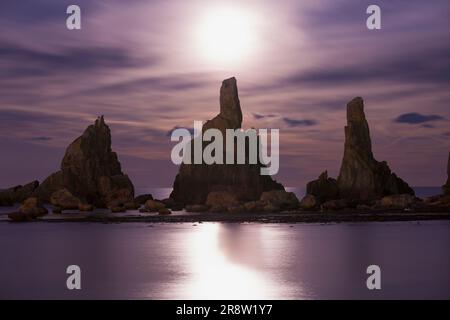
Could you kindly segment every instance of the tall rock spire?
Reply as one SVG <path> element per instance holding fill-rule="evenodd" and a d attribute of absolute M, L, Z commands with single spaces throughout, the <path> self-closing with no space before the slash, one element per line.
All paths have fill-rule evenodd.
<path fill-rule="evenodd" d="M 341 197 L 350 198 L 364 201 L 394 194 L 414 194 L 414 191 L 409 187 L 407 183 L 392 173 L 386 162 L 378 162 L 373 155 L 369 127 L 364 112 L 364 103 L 362 98 L 356 97 L 347 104 L 347 125 L 345 128 L 345 145 L 343 158 L 338 181 L 339 192 Z"/>
<path fill-rule="evenodd" d="M 269 176 L 260 174 L 261 164 L 181 164 L 178 174 L 175 179 L 171 196 L 176 202 L 188 205 L 191 204 L 204 204 L 208 195 L 212 191 L 227 191 L 235 195 L 238 200 L 245 201 L 258 200 L 264 191 L 279 190 L 284 190 L 283 186 L 275 181 Z M 223 81 L 220 91 L 220 113 L 212 119 L 207 121 L 203 126 L 202 131 L 212 128 L 221 130 L 225 138 L 225 129 L 241 129 L 242 119 L 242 113 L 238 93 L 236 80 L 234 77 Z"/>

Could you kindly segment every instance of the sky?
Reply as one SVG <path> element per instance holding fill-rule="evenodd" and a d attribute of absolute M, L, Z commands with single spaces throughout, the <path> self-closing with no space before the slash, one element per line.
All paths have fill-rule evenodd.
<path fill-rule="evenodd" d="M 450 2 L 446 0 L 421 1 L 307 0 L 226 0 L 103 0 L 2 0 L 0 6 L 0 185 L 5 187 L 44 178 L 58 169 L 66 147 L 99 115 L 104 115 L 113 133 L 113 148 L 118 154 L 124 171 L 130 175 L 136 187 L 170 187 L 178 169 L 170 160 L 170 152 L 175 143 L 170 141 L 170 131 L 177 127 L 192 128 L 194 120 L 209 120 L 219 112 L 219 91 L 222 80 L 233 76 L 237 78 L 245 127 L 280 129 L 280 172 L 275 178 L 286 186 L 303 186 L 326 169 L 335 178 L 338 174 L 343 153 L 346 103 L 356 96 L 364 97 L 366 114 L 370 126 L 375 158 L 388 161 L 392 170 L 413 186 L 439 186 L 445 182 L 448 155 L 450 150 Z M 81 30 L 68 30 L 66 26 L 66 7 L 76 3 L 81 9 Z M 367 7 L 376 3 L 381 9 L 381 30 L 370 30 L 366 27 Z"/>

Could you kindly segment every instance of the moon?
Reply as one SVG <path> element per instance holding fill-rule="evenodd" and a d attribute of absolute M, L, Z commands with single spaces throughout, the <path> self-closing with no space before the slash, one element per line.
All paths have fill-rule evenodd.
<path fill-rule="evenodd" d="M 207 9 L 199 19 L 196 34 L 198 49 L 201 58 L 211 63 L 225 66 L 234 65 L 246 61 L 251 55 L 255 48 L 257 35 L 254 16 L 250 13 L 241 8 L 222 8 Z"/>

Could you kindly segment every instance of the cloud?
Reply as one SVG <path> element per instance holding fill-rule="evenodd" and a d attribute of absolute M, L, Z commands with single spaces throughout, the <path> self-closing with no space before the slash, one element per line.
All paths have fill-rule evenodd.
<path fill-rule="evenodd" d="M 273 118 L 277 116 L 274 114 L 262 114 L 254 113 L 252 114 L 255 119 L 258 120 L 270 118 Z"/>
<path fill-rule="evenodd" d="M 2 78 L 40 77 L 63 74 L 61 75 L 73 76 L 74 73 L 96 72 L 106 69 L 114 69 L 135 68 L 157 63 L 158 58 L 154 57 L 138 58 L 132 55 L 127 49 L 120 47 L 84 47 L 64 48 L 49 52 L 24 47 L 16 44 L 6 42 L 0 42 L 0 62 L 5 66 L 2 71 Z"/>
<path fill-rule="evenodd" d="M 299 119 L 295 119 L 284 117 L 283 120 L 289 127 L 294 127 L 309 126 L 313 126 L 317 124 L 319 123 L 315 120 L 307 119 L 303 120 Z"/>
<path fill-rule="evenodd" d="M 39 136 L 37 137 L 33 137 L 28 140 L 37 141 L 48 141 L 53 139 L 51 137 L 43 136 Z"/>
<path fill-rule="evenodd" d="M 445 118 L 441 116 L 437 115 L 425 115 L 417 113 L 408 113 L 398 116 L 395 120 L 394 118 L 394 122 L 399 123 L 414 124 L 418 124 L 435 121 L 444 120 Z"/>

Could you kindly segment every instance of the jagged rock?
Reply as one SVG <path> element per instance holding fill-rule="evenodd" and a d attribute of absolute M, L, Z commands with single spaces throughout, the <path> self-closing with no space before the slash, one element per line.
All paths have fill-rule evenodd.
<path fill-rule="evenodd" d="M 37 197 L 45 201 L 49 201 L 51 196 L 55 191 L 65 188 L 78 198 L 88 203 L 92 203 L 97 207 L 113 207 L 134 200 L 134 187 L 127 175 L 123 174 L 120 163 L 115 152 L 111 150 L 111 133 L 109 128 L 106 124 L 102 116 L 96 120 L 94 125 L 90 125 L 83 134 L 70 144 L 67 149 L 61 164 L 61 170 L 49 176 L 41 185 L 36 192 Z"/>
<path fill-rule="evenodd" d="M 409 194 L 400 194 L 398 195 L 394 195 L 383 197 L 380 202 L 380 206 L 386 208 L 396 208 L 400 209 L 409 208 L 414 205 L 419 201 L 416 197 Z"/>
<path fill-rule="evenodd" d="M 17 212 L 10 213 L 8 216 L 12 221 L 18 221 L 16 222 L 25 221 L 30 221 L 42 216 L 47 215 L 48 211 L 43 205 L 37 197 L 30 197 L 23 202 L 19 208 Z"/>
<path fill-rule="evenodd" d="M 318 204 L 318 202 L 315 196 L 311 194 L 307 194 L 305 197 L 304 196 L 300 202 L 300 208 L 304 210 L 312 210 L 317 208 Z"/>
<path fill-rule="evenodd" d="M 148 200 L 145 204 L 145 209 L 147 209 L 149 213 L 150 212 L 157 212 L 160 210 L 165 208 L 165 205 L 161 202 L 153 200 Z"/>
<path fill-rule="evenodd" d="M 61 208 L 61 210 L 74 210 L 79 209 L 79 207 L 81 203 L 80 199 L 74 196 L 71 192 L 64 188 L 53 193 L 50 198 L 50 203 L 54 206 Z"/>
<path fill-rule="evenodd" d="M 150 194 L 144 194 L 137 196 L 134 200 L 134 202 L 140 205 L 144 205 L 148 200 L 153 200 L 153 196 Z"/>
<path fill-rule="evenodd" d="M 307 195 L 313 195 L 317 201 L 322 202 L 329 200 L 338 198 L 339 194 L 339 190 L 337 180 L 329 177 L 327 171 L 324 171 L 317 180 L 310 181 L 307 185 Z"/>
<path fill-rule="evenodd" d="M 338 181 L 340 196 L 344 198 L 356 199 L 362 202 L 383 197 L 383 196 L 399 194 L 409 194 L 414 195 L 414 191 L 409 187 L 407 183 L 392 173 L 386 162 L 379 162 L 374 159 L 371 142 L 369 127 L 365 117 L 363 99 L 358 97 L 347 103 L 347 125 L 345 128 L 345 144 L 344 155 Z"/>
<path fill-rule="evenodd" d="M 281 210 L 286 210 L 297 209 L 299 206 L 299 201 L 296 196 L 293 192 L 287 192 L 283 190 L 271 190 L 273 191 L 263 192 L 260 199 L 260 200 L 268 205 L 275 207 L 276 211 Z"/>
<path fill-rule="evenodd" d="M 277 190 L 284 190 L 283 186 L 275 181 L 269 176 L 260 174 L 261 164 L 183 164 L 181 165 L 173 186 L 173 190 L 170 197 L 174 199 L 177 203 L 189 204 L 205 204 L 208 194 L 212 191 L 227 191 L 235 195 L 240 202 L 258 200 L 264 191 Z M 235 77 L 223 81 L 220 91 L 220 113 L 214 118 L 206 122 L 203 126 L 202 131 L 212 128 L 220 129 L 224 134 L 226 129 L 237 129 L 241 128 L 242 120 L 242 113 L 239 99 L 237 86 Z M 226 152 L 225 146 L 223 151 Z"/>
<path fill-rule="evenodd" d="M 446 183 L 443 187 L 443 191 L 445 195 L 450 195 L 450 152 L 449 155 L 447 168 L 447 172 L 448 178 Z"/>
<path fill-rule="evenodd" d="M 39 181 L 34 181 L 23 186 L 21 185 L 17 186 L 4 190 L 0 192 L 0 206 L 8 206 L 12 205 L 16 203 L 20 203 L 32 196 L 35 191 L 39 185 Z"/>

